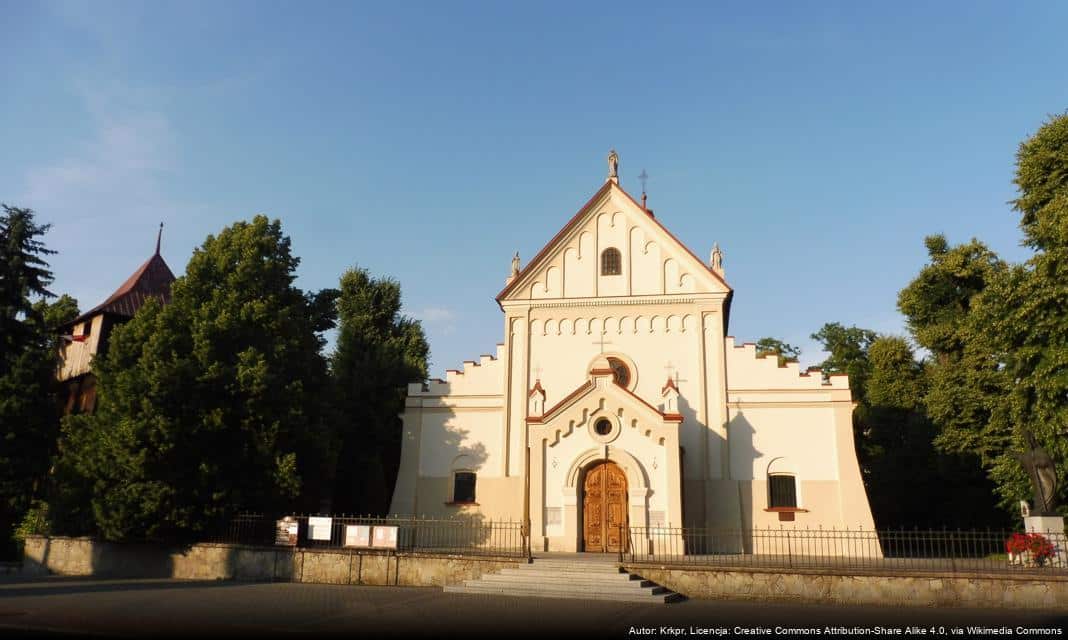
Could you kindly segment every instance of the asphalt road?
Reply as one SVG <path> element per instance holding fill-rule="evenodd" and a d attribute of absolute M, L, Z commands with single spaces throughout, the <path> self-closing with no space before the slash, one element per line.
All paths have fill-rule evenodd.
<path fill-rule="evenodd" d="M 910 633 L 906 637 L 935 637 L 950 636 L 956 627 L 964 638 L 968 627 L 1010 628 L 1012 635 L 1020 635 L 1020 629 L 1054 629 L 1052 636 L 1068 635 L 1068 611 L 1055 612 L 893 607 L 848 607 L 738 601 L 687 601 L 674 604 L 656 605 L 446 594 L 436 588 L 343 586 L 284 583 L 245 583 L 224 581 L 120 580 L 50 577 L 35 579 L 0 578 L 0 638 L 21 634 L 33 636 L 72 635 L 199 637 L 268 637 L 291 635 L 363 637 L 392 636 L 467 637 L 694 637 L 799 637 L 803 634 L 777 632 L 776 627 L 810 629 L 806 636 L 864 637 L 890 635 L 913 627 L 926 633 Z"/>

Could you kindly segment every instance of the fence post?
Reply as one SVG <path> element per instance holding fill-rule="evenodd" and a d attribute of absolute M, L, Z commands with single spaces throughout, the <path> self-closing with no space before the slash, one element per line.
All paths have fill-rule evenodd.
<path fill-rule="evenodd" d="M 785 529 L 786 535 L 788 555 L 788 567 L 793 567 L 792 560 L 792 546 L 791 544 L 790 529 Z"/>

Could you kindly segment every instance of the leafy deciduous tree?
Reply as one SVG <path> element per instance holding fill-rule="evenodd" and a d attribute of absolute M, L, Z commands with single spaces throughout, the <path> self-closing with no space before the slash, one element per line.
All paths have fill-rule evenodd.
<path fill-rule="evenodd" d="M 398 416 L 403 410 L 406 384 L 424 380 L 427 374 L 428 345 L 419 322 L 402 315 L 400 284 L 389 278 L 372 278 L 365 269 L 352 268 L 341 276 L 338 306 L 339 332 L 331 369 L 335 383 L 337 419 L 336 437 L 340 445 L 340 453 L 334 485 L 333 508 L 342 511 L 372 513 L 383 513 L 388 509 L 391 489 L 396 477 L 401 445 L 401 424 Z"/>
<path fill-rule="evenodd" d="M 770 337 L 764 337 L 757 341 L 756 346 L 756 353 L 758 357 L 774 354 L 777 356 L 779 366 L 783 366 L 786 362 L 796 362 L 801 354 L 801 349 L 776 338 Z"/>
<path fill-rule="evenodd" d="M 317 508 L 330 454 L 325 411 L 328 383 L 322 332 L 333 326 L 334 289 L 308 295 L 293 285 L 298 262 L 279 223 L 259 215 L 250 222 L 238 222 L 206 240 L 190 259 L 185 275 L 173 282 L 171 304 L 146 303 L 130 322 L 114 330 L 107 355 L 93 365 L 99 381 L 97 412 L 66 419 L 58 475 L 67 484 L 60 489 L 76 495 L 79 481 L 90 485 L 93 517 L 100 533 L 109 539 L 181 539 L 201 532 L 236 510 L 278 511 L 299 506 Z"/>
<path fill-rule="evenodd" d="M 933 527 L 951 524 L 958 526 L 980 526 L 1001 523 L 990 499 L 992 488 L 973 459 L 938 450 L 933 443 L 938 430 L 927 416 L 924 403 L 929 383 L 927 367 L 918 360 L 905 339 L 892 336 L 881 336 L 870 330 L 830 323 L 813 335 L 831 355 L 821 364 L 825 374 L 847 373 L 856 407 L 852 418 L 859 462 L 877 527 L 886 528 L 908 526 Z"/>

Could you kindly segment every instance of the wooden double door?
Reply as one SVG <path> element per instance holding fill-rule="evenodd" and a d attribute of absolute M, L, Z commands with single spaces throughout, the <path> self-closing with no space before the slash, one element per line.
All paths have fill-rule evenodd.
<path fill-rule="evenodd" d="M 609 461 L 604 461 L 595 464 L 587 470 L 583 487 L 584 491 L 583 504 L 583 550 L 589 552 L 613 552 L 626 551 L 628 537 L 627 524 L 628 505 L 626 476 L 619 466 Z"/>

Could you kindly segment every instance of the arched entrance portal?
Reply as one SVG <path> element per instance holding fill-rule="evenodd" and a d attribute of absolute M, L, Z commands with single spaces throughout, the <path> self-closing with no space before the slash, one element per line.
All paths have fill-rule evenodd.
<path fill-rule="evenodd" d="M 620 467 L 611 461 L 599 461 L 587 468 L 583 485 L 583 550 L 589 552 L 617 552 L 626 550 L 627 532 L 627 507 L 628 499 L 626 475 Z"/>

